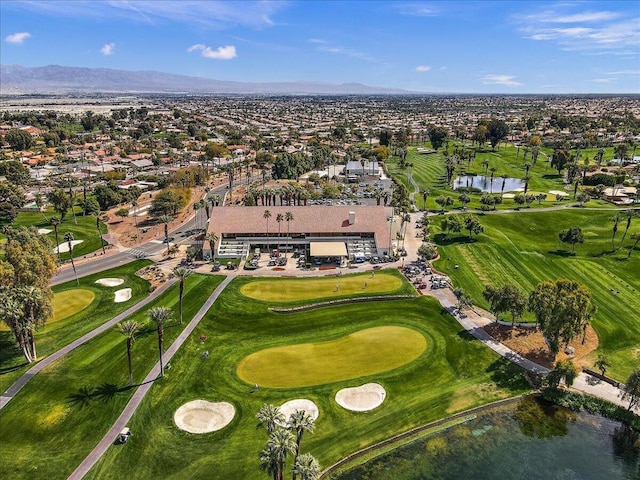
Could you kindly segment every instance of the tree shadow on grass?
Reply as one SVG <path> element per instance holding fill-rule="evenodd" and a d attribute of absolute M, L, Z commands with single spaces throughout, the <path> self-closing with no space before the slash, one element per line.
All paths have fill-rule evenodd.
<path fill-rule="evenodd" d="M 571 258 L 576 257 L 576 253 L 571 251 L 563 250 L 557 249 L 559 250 L 552 251 L 548 251 L 549 254 L 565 258 Z"/>
<path fill-rule="evenodd" d="M 455 237 L 448 236 L 442 233 L 438 233 L 432 237 L 438 246 L 445 246 L 455 244 L 462 244 L 477 243 L 477 238 L 471 238 L 467 235 L 459 235 Z"/>
<path fill-rule="evenodd" d="M 501 388 L 517 391 L 529 388 L 529 385 L 527 381 L 524 370 L 505 358 L 501 357 L 490 364 L 486 371 L 491 374 L 491 378 L 495 384 Z"/>
<path fill-rule="evenodd" d="M 75 393 L 68 395 L 67 402 L 72 406 L 76 406 L 80 408 L 86 407 L 94 399 L 106 402 L 114 398 L 118 394 L 133 388 L 129 386 L 120 387 L 115 384 L 106 382 L 93 389 L 87 386 L 83 386 Z"/>

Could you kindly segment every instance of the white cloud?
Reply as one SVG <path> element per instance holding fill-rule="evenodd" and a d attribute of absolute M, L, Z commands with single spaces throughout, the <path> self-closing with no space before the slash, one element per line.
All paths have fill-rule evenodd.
<path fill-rule="evenodd" d="M 219 47 L 215 49 L 212 48 L 203 44 L 195 44 L 187 49 L 187 52 L 191 53 L 192 52 L 197 51 L 201 52 L 201 56 L 211 59 L 224 60 L 229 60 L 237 57 L 236 49 L 234 45 L 228 45 Z"/>
<path fill-rule="evenodd" d="M 638 46 L 640 42 L 640 19 L 635 11 L 623 12 L 601 11 L 578 11 L 574 10 L 581 7 L 580 3 L 570 4 L 557 4 L 554 10 L 545 10 L 538 13 L 528 14 L 512 18 L 526 38 L 531 40 L 553 42 L 562 50 L 594 54 L 621 55 L 638 55 Z"/>
<path fill-rule="evenodd" d="M 395 9 L 401 14 L 411 16 L 416 16 L 427 17 L 439 15 L 440 11 L 433 5 L 425 2 L 401 2 L 394 5 Z"/>
<path fill-rule="evenodd" d="M 504 75 L 485 75 L 482 79 L 482 84 L 495 84 L 512 87 L 522 85 L 522 83 L 515 81 L 516 76 Z"/>
<path fill-rule="evenodd" d="M 617 78 L 599 78 L 591 80 L 596 83 L 610 83 L 617 80 Z"/>
<path fill-rule="evenodd" d="M 377 60 L 359 51 L 352 49 L 345 48 L 336 46 L 331 46 L 321 43 L 317 48 L 318 51 L 323 52 L 346 56 L 360 60 L 372 63 L 377 63 Z"/>
<path fill-rule="evenodd" d="M 415 68 L 415 71 L 420 72 L 427 72 L 432 69 L 431 68 L 430 66 L 420 65 Z"/>
<path fill-rule="evenodd" d="M 635 75 L 640 76 L 640 70 L 622 70 L 620 71 L 608 72 L 604 72 L 605 75 Z"/>
<path fill-rule="evenodd" d="M 116 44 L 112 42 L 113 43 L 108 43 L 102 46 L 101 50 L 100 50 L 102 54 L 106 56 L 111 55 L 115 52 L 114 51 Z"/>
<path fill-rule="evenodd" d="M 20 32 L 18 33 L 10 34 L 5 37 L 5 41 L 9 43 L 16 44 L 21 44 L 27 39 L 31 37 L 31 34 L 28 32 Z"/>
<path fill-rule="evenodd" d="M 69 0 L 27 0 L 19 2 L 11 2 L 10 8 L 31 11 L 58 17 L 123 19 L 136 22 L 153 23 L 168 21 L 199 25 L 222 29 L 242 25 L 257 28 L 272 27 L 275 23 L 272 17 L 287 7 L 289 2 L 281 0 L 258 1 L 236 0 L 193 0 L 171 1 L 147 0 L 126 1 L 120 0 L 89 1 Z"/>
<path fill-rule="evenodd" d="M 327 44 L 328 42 L 327 40 L 315 38 L 311 38 L 307 40 L 309 43 L 320 44 Z"/>

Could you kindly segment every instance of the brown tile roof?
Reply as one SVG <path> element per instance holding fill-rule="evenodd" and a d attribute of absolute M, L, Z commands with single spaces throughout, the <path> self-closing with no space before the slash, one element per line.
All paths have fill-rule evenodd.
<path fill-rule="evenodd" d="M 254 207 L 212 207 L 208 231 L 212 231 L 218 234 L 227 234 L 232 233 L 245 235 L 266 233 L 267 222 L 264 216 L 265 209 L 270 211 L 269 226 L 270 235 L 278 231 L 278 224 L 275 217 L 280 213 L 284 216 L 286 212 L 291 212 L 295 218 L 289 223 L 289 231 L 293 234 L 317 234 L 324 235 L 332 233 L 348 234 L 375 233 L 376 242 L 381 248 L 389 244 L 389 227 L 385 208 L 381 206 L 258 206 Z M 355 224 L 349 224 L 349 212 L 355 212 Z M 287 221 L 280 223 L 281 233 L 287 233 Z"/>

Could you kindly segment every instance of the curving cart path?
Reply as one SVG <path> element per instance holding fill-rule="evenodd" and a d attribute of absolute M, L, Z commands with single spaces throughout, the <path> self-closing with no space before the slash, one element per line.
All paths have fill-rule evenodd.
<path fill-rule="evenodd" d="M 121 430 L 125 427 L 152 386 L 154 381 L 160 376 L 160 366 L 158 361 L 135 392 L 120 415 L 98 444 L 68 478 L 72 480 L 82 479 L 97 462 L 106 451 L 113 444 Z M 166 365 L 197 326 L 218 297 L 234 277 L 229 276 L 216 288 L 200 309 L 174 342 L 166 351 L 163 357 Z"/>
<path fill-rule="evenodd" d="M 172 285 L 176 283 L 177 279 L 171 279 L 142 300 L 129 308 L 115 317 L 55 352 L 49 355 L 32 367 L 14 382 L 0 397 L 0 409 L 4 408 L 19 391 L 38 373 L 66 354 L 78 347 L 94 338 L 142 308 L 154 300 L 168 289 Z"/>

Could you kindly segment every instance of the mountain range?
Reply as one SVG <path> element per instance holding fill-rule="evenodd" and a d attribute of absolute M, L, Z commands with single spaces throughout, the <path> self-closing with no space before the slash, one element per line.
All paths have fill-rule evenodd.
<path fill-rule="evenodd" d="M 370 86 L 358 83 L 347 83 L 339 84 L 307 81 L 289 82 L 247 82 L 225 81 L 153 71 L 133 71 L 99 68 L 91 68 L 51 65 L 40 67 L 26 67 L 18 65 L 0 65 L 0 94 L 52 94 L 75 93 L 156 93 L 213 94 L 268 94 L 297 95 L 332 94 L 336 95 L 361 94 L 394 94 L 411 93 L 407 90 Z"/>

